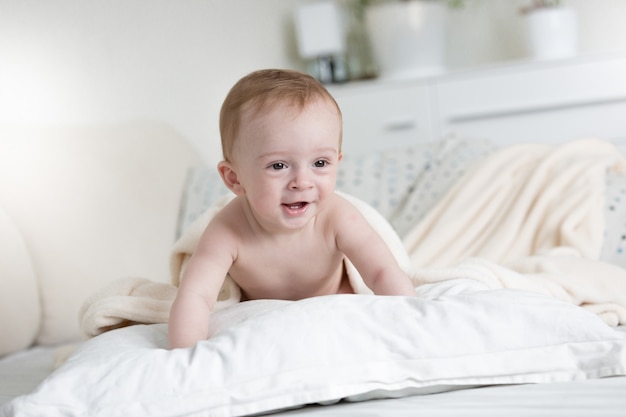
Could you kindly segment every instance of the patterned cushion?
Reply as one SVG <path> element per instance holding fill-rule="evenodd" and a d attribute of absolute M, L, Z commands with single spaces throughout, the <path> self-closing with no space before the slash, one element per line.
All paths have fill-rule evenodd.
<path fill-rule="evenodd" d="M 462 176 L 471 165 L 485 157 L 496 149 L 496 145 L 487 140 L 451 138 L 437 142 L 417 144 L 411 147 L 394 149 L 353 158 L 347 155 L 341 163 L 337 183 L 337 189 L 355 196 L 369 203 L 386 217 L 402 238 Z"/>
<path fill-rule="evenodd" d="M 606 202 L 605 213 L 606 219 L 604 244 L 600 258 L 604 260 L 621 266 L 626 268 L 626 175 L 615 173 L 609 173 L 607 177 Z"/>

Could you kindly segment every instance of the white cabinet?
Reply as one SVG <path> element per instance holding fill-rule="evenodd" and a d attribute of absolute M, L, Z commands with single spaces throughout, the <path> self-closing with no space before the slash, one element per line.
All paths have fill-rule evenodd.
<path fill-rule="evenodd" d="M 387 82 L 381 81 L 362 82 L 330 87 L 344 114 L 344 152 L 357 153 L 436 140 L 449 135 L 488 138 L 502 145 L 529 141 L 549 143 L 590 136 L 605 138 L 626 144 L 626 55 L 589 57 L 559 61 L 530 62 L 499 65 L 493 68 L 455 72 L 428 79 Z"/>
<path fill-rule="evenodd" d="M 456 76 L 448 76 L 435 81 L 439 118 L 437 122 L 440 135 L 455 134 L 459 135 L 487 137 L 502 144 L 530 141 L 550 143 L 591 136 L 612 139 L 626 138 L 626 58 L 574 60 L 519 65 L 496 69 L 470 72 Z"/>
<path fill-rule="evenodd" d="M 426 83 L 414 82 L 397 83 L 369 82 L 349 84 L 331 87 L 330 90 L 337 101 L 342 111 L 344 123 L 343 138 L 343 151 L 352 154 L 357 154 L 385 148 L 404 147 L 417 142 L 432 140 L 433 136 L 431 106 L 431 102 L 429 98 L 429 87 Z"/>

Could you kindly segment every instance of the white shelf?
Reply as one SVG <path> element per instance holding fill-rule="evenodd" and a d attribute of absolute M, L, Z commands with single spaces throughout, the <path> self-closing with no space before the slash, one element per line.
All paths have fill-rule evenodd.
<path fill-rule="evenodd" d="M 532 62 L 526 61 L 492 66 L 488 68 L 454 71 L 435 77 L 401 81 L 381 80 L 358 82 L 329 88 L 344 112 L 344 143 L 346 152 L 368 151 L 439 139 L 450 134 L 471 137 L 485 137 L 503 145 L 523 141 L 559 142 L 585 136 L 595 136 L 609 139 L 626 138 L 626 53 L 586 56 L 568 60 Z"/>

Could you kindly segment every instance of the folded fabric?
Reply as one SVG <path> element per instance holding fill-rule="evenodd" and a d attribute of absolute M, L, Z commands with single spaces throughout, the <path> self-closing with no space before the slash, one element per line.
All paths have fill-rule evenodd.
<path fill-rule="evenodd" d="M 560 248 L 546 254 L 528 257 L 506 267 L 483 258 L 467 258 L 451 268 L 437 268 L 413 269 L 411 275 L 415 283 L 420 286 L 458 278 L 471 279 L 484 284 L 491 289 L 515 289 L 542 294 L 582 307 L 597 315 L 607 324 L 614 326 L 626 323 L 626 269 L 603 262 L 583 258 L 575 252 Z"/>
<path fill-rule="evenodd" d="M 164 323 L 168 321 L 170 308 L 176 294 L 177 288 L 170 284 L 155 282 L 145 278 L 133 277 L 118 279 L 95 293 L 85 301 L 79 313 L 83 331 L 87 336 L 91 337 L 113 329 L 135 324 Z"/>

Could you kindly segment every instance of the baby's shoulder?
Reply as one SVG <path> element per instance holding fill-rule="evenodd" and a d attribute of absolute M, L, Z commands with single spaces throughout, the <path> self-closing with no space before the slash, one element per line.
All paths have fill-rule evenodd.
<path fill-rule="evenodd" d="M 355 205 L 355 198 L 350 195 L 340 192 L 336 191 L 331 198 L 332 204 L 335 210 L 336 211 L 345 210 L 352 211 L 352 210 L 359 211 Z"/>
<path fill-rule="evenodd" d="M 343 225 L 347 221 L 356 217 L 359 218 L 362 216 L 360 210 L 355 205 L 351 199 L 351 197 L 340 193 L 336 193 L 331 197 L 330 209 L 327 214 L 327 218 L 330 223 L 336 225 Z"/>
<path fill-rule="evenodd" d="M 239 229 L 245 222 L 245 215 L 241 203 L 238 198 L 234 198 L 216 212 L 214 214 L 209 220 L 207 224 L 207 229 L 231 230 L 233 232 Z"/>

